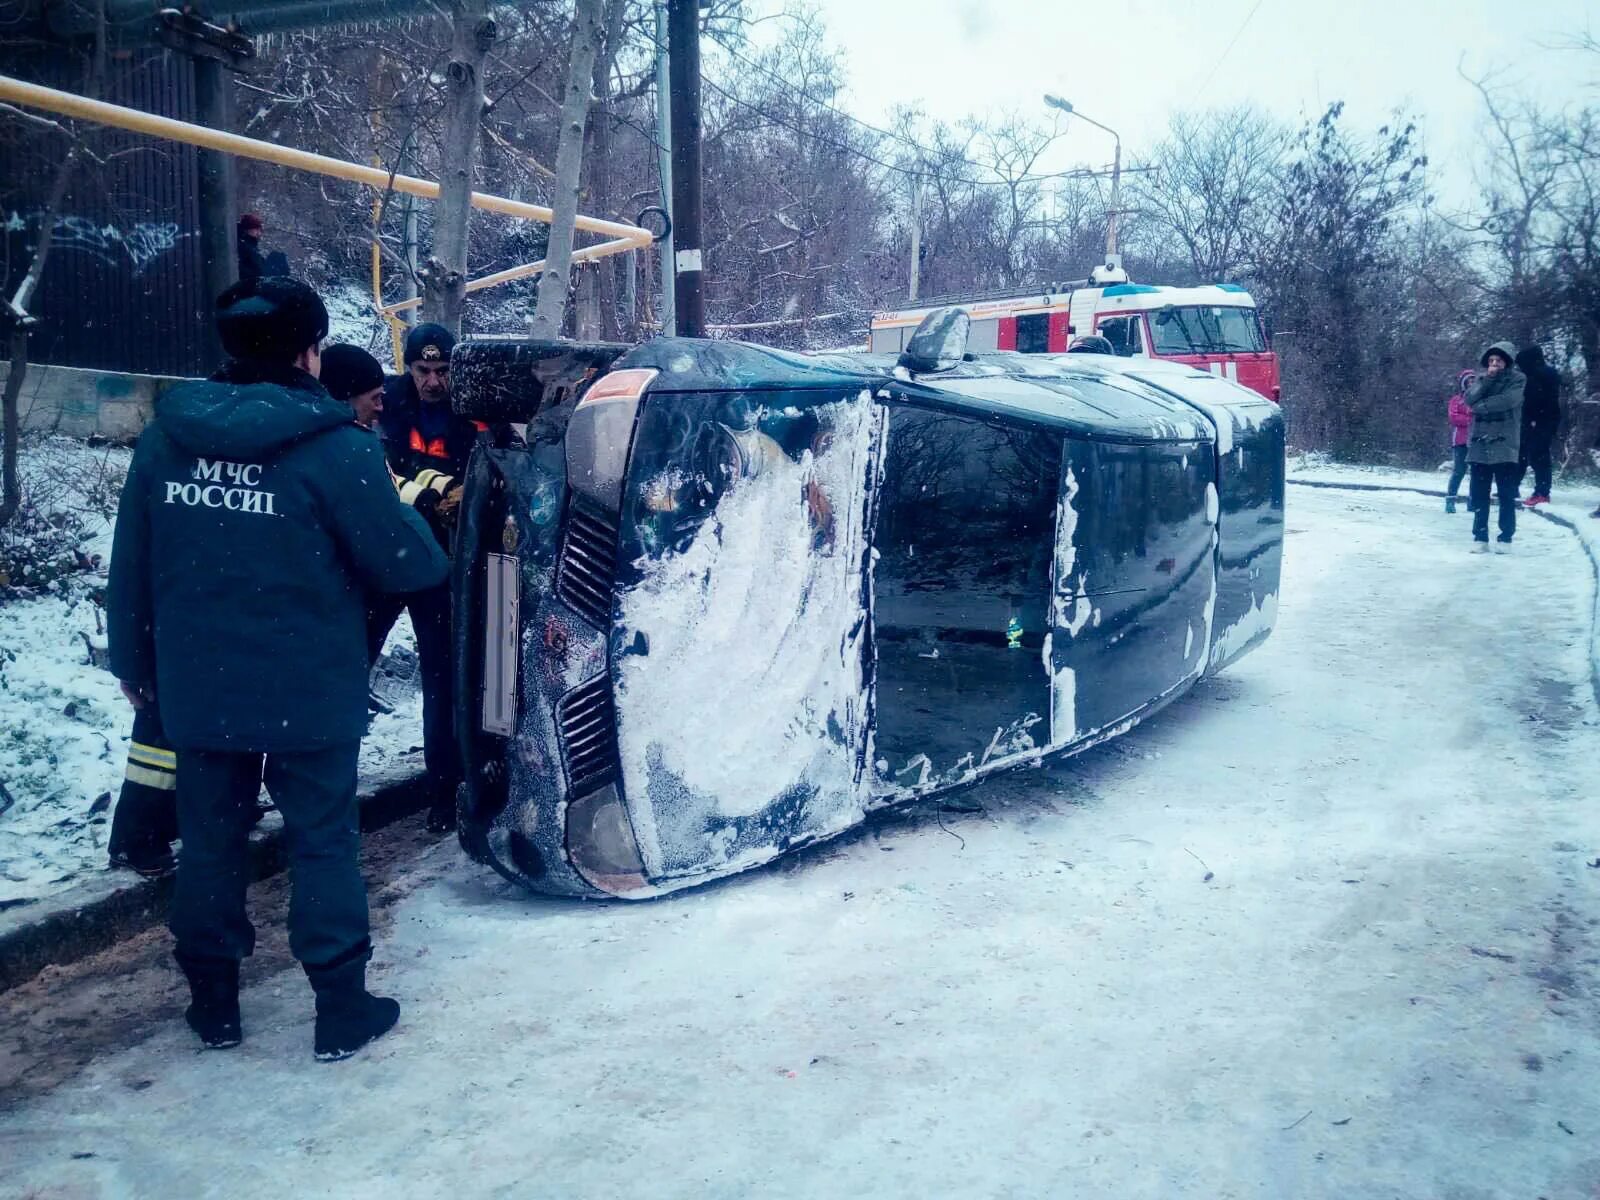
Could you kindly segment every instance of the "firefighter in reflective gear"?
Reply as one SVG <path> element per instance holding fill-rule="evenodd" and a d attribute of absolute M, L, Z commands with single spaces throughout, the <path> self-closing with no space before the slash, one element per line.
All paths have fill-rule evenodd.
<path fill-rule="evenodd" d="M 169 874 L 177 868 L 171 844 L 178 836 L 176 796 L 176 753 L 166 739 L 153 697 L 135 712 L 123 783 L 113 812 L 108 851 L 111 866 L 131 869 L 151 879 Z"/>
<path fill-rule="evenodd" d="M 401 498 L 429 523 L 442 547 L 449 549 L 468 458 L 483 426 L 453 412 L 450 402 L 450 358 L 456 341 L 448 329 L 438 324 L 421 324 L 411 330 L 404 344 L 405 373 L 386 382 L 379 426 L 392 476 Z M 406 596 L 375 596 L 369 610 L 369 653 L 374 662 L 402 608 L 410 612 L 422 677 L 425 763 L 434 794 L 428 817 L 429 829 L 442 833 L 455 827 L 455 792 L 461 773 L 453 729 L 449 583 Z"/>

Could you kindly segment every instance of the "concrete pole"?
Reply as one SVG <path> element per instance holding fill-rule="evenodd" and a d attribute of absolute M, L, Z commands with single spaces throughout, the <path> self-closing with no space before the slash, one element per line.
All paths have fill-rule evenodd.
<path fill-rule="evenodd" d="M 1121 153 L 1120 136 L 1114 133 L 1114 156 L 1106 250 L 1108 261 L 1114 261 L 1117 255 L 1118 237 L 1118 220 L 1120 209 L 1120 169 Z"/>
<path fill-rule="evenodd" d="M 918 297 L 920 280 L 921 216 L 923 184 L 923 176 L 919 173 L 913 177 L 913 189 L 910 238 L 909 290 L 908 297 L 913 303 Z"/>

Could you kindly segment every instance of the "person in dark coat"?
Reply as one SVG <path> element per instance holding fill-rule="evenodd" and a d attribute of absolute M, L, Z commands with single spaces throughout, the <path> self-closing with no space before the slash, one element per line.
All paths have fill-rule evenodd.
<path fill-rule="evenodd" d="M 263 220 L 255 213 L 247 213 L 240 217 L 236 227 L 236 241 L 238 276 L 241 282 L 251 282 L 268 273 L 260 243 L 263 232 Z"/>
<path fill-rule="evenodd" d="M 1559 398 L 1560 373 L 1546 363 L 1541 346 L 1530 345 L 1517 354 L 1516 365 L 1526 378 L 1522 417 L 1519 486 L 1530 465 L 1534 472 L 1534 488 L 1526 506 L 1532 507 L 1549 502 L 1552 480 L 1551 448 L 1562 416 Z"/>
<path fill-rule="evenodd" d="M 159 699 L 166 736 L 177 749 L 176 798 L 182 846 L 169 924 L 193 1000 L 185 1017 L 207 1048 L 235 1046 L 242 1038 L 238 999 L 239 963 L 254 950 L 254 930 L 247 916 L 248 835 L 263 780 L 282 814 L 293 882 L 288 939 L 316 994 L 316 1057 L 342 1058 L 395 1025 L 399 1005 L 366 992 L 365 971 L 371 952 L 366 894 L 358 862 L 357 759 L 367 711 L 366 595 L 435 586 L 448 569 L 430 529 L 397 499 L 378 444 L 316 380 L 328 314 L 314 291 L 297 281 L 271 276 L 231 287 L 218 299 L 218 332 L 230 360 L 208 380 L 181 384 L 163 393 L 135 451 L 118 508 L 107 596 L 111 666 L 136 709 Z"/>
<path fill-rule="evenodd" d="M 452 411 L 449 368 L 455 340 L 447 327 L 424 323 L 410 330 L 402 351 L 406 372 L 386 382 L 379 421 L 387 460 L 401 499 L 427 520 L 442 548 L 449 549 L 469 456 L 482 427 Z M 448 582 L 407 596 L 375 597 L 369 616 L 369 658 L 375 661 L 402 609 L 409 611 L 415 636 L 423 691 L 424 759 L 434 796 L 426 823 L 434 832 L 447 832 L 455 826 L 455 792 L 462 772 L 453 731 L 450 592 Z"/>
<path fill-rule="evenodd" d="M 1474 552 L 1488 552 L 1488 516 L 1491 486 L 1498 492 L 1499 528 L 1496 552 L 1506 552 L 1515 535 L 1517 506 L 1516 489 L 1520 474 L 1520 434 L 1525 378 L 1514 364 L 1515 348 L 1510 342 L 1498 342 L 1485 351 L 1480 361 L 1483 372 L 1465 395 L 1472 417 L 1467 456 L 1471 471 L 1469 494 L 1473 511 Z"/>
<path fill-rule="evenodd" d="M 382 397 L 385 384 L 384 371 L 379 361 L 364 349 L 350 344 L 333 344 L 322 350 L 320 381 L 334 398 L 350 405 L 357 424 L 375 432 L 379 415 L 383 407 Z"/>
<path fill-rule="evenodd" d="M 238 277 L 241 282 L 252 282 L 264 276 L 289 276 L 290 270 L 287 256 L 281 251 L 263 252 L 260 245 L 264 227 L 262 219 L 254 213 L 246 213 L 239 220 L 236 227 L 236 242 Z"/>

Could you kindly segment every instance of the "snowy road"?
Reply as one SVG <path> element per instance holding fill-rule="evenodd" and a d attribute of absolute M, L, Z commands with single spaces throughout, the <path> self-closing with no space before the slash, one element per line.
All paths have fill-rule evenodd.
<path fill-rule="evenodd" d="M 356 1061 L 328 1067 L 311 1062 L 308 992 L 291 973 L 246 992 L 244 1047 L 201 1056 L 176 1022 L 0 1120 L 0 1193 L 19 1196 L 662 1197 L 1571 1197 L 1600 1195 L 1600 901 L 1597 718 L 1586 665 L 1592 573 L 1570 533 L 1530 518 L 1511 558 L 1469 556 L 1465 516 L 1445 518 L 1434 499 L 1294 490 L 1279 630 L 1267 646 L 1133 735 L 1084 757 L 967 792 L 984 813 L 892 816 L 858 837 L 725 885 L 638 907 L 541 902 L 519 896 L 445 846 L 428 854 L 380 949 L 381 982 L 407 1005 L 399 1030 Z"/>

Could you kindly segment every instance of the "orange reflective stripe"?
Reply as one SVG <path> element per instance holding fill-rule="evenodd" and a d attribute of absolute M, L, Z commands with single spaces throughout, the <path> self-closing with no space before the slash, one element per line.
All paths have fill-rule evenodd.
<path fill-rule="evenodd" d="M 424 441 L 419 429 L 413 427 L 409 434 L 410 449 L 415 452 L 424 454 L 432 457 L 445 458 L 449 457 L 444 437 L 435 438 L 430 441 Z"/>

